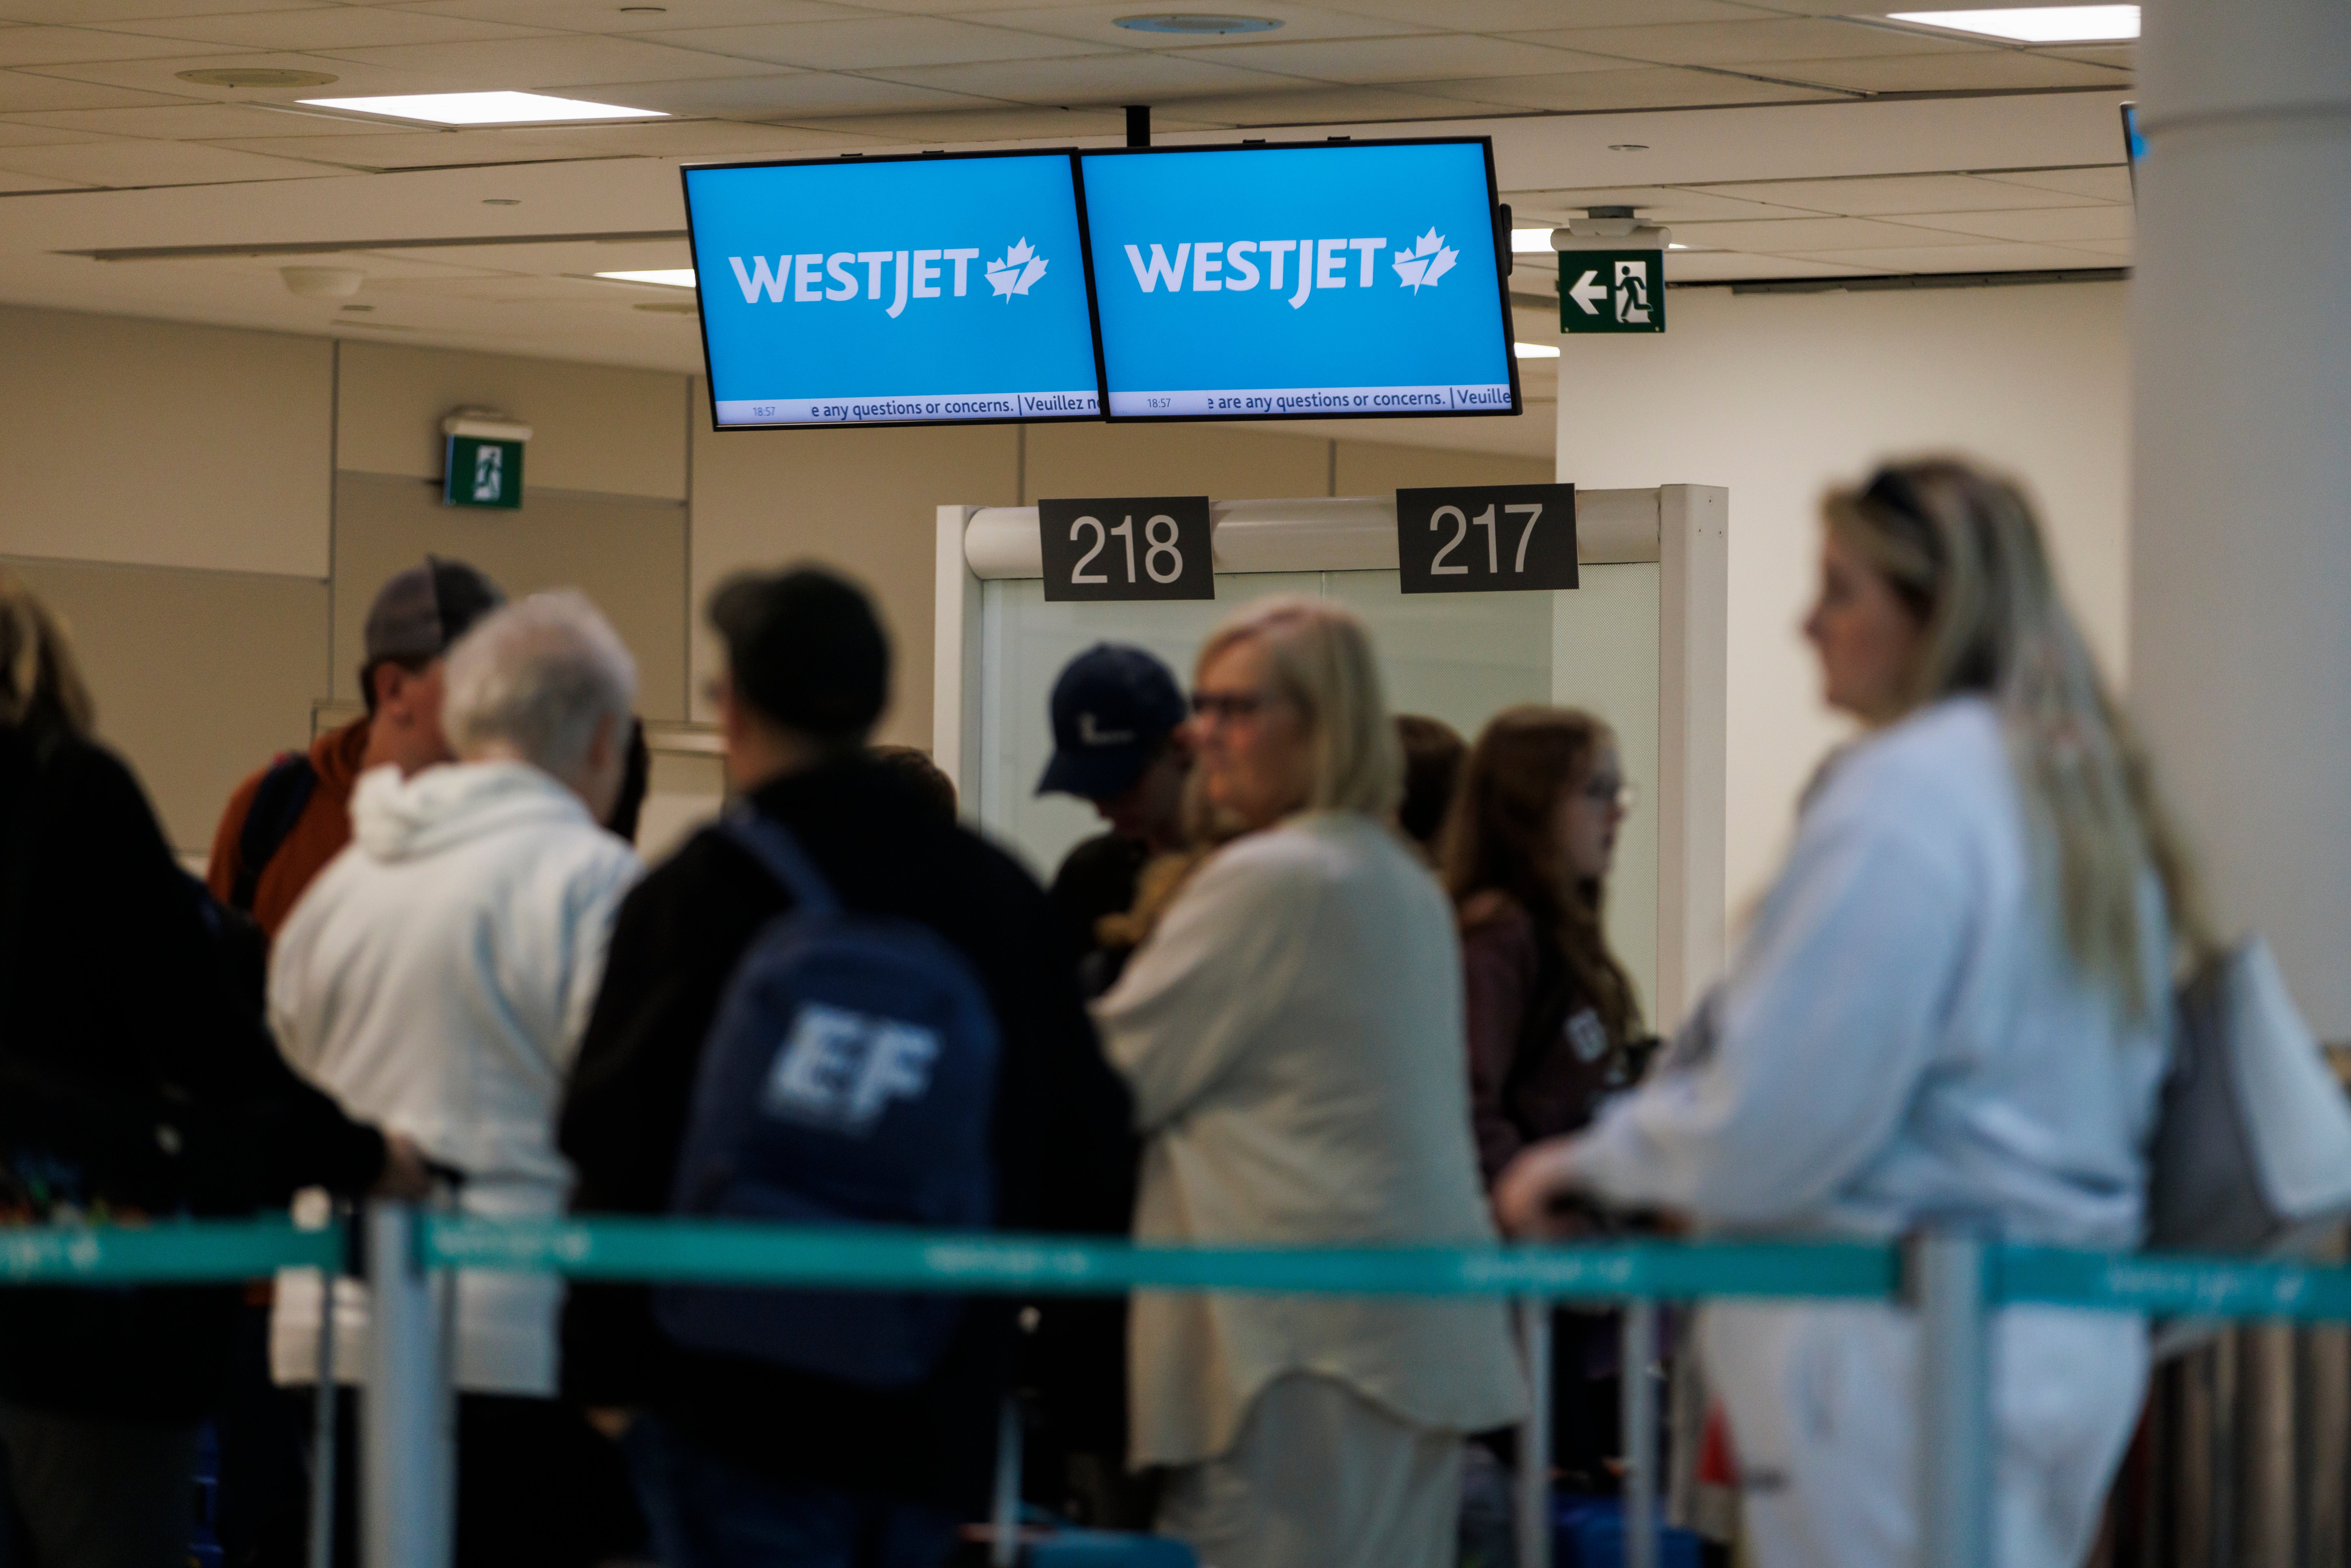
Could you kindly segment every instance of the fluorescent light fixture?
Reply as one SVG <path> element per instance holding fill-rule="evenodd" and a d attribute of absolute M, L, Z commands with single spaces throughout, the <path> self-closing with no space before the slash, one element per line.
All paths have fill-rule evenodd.
<path fill-rule="evenodd" d="M 299 100 L 308 105 L 445 125 L 486 125 L 630 119 L 667 118 L 664 112 L 518 91 L 484 91 L 476 92 L 387 96 Z"/>
<path fill-rule="evenodd" d="M 2046 7 L 1914 12 L 1888 14 L 1891 20 L 2033 44 L 2126 41 L 2140 37 L 2140 7 L 2135 4 Z"/>
<path fill-rule="evenodd" d="M 1514 357 L 1520 360 L 1540 359 L 1556 359 L 1562 356 L 1558 346 L 1519 341 L 1513 343 Z"/>
<path fill-rule="evenodd" d="M 1552 248 L 1551 242 L 1552 227 L 1547 226 L 1537 228 L 1512 228 L 1510 232 L 1510 249 L 1515 254 L 1540 253 L 1550 252 Z"/>
<path fill-rule="evenodd" d="M 673 268 L 599 272 L 593 276 L 601 278 L 689 289 L 696 286 L 696 274 L 694 268 Z"/>
<path fill-rule="evenodd" d="M 1671 251 L 1687 251 L 1694 248 L 1687 244 L 1669 242 L 1666 249 Z"/>

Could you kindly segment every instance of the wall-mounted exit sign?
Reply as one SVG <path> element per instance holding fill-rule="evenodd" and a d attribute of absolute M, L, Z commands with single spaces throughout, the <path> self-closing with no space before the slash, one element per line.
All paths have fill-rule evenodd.
<path fill-rule="evenodd" d="M 1618 251 L 1574 250 L 1559 252 L 1559 286 L 1562 330 L 1568 333 L 1661 332 L 1665 330 L 1665 299 L 1662 250 L 1645 249 Z"/>
<path fill-rule="evenodd" d="M 445 439 L 444 502 L 446 506 L 517 509 L 522 505 L 524 450 L 532 428 L 475 409 L 452 413 L 442 422 Z"/>

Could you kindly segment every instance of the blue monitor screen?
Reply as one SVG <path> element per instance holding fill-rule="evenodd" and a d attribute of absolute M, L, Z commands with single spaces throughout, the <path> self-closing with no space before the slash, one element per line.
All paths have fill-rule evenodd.
<path fill-rule="evenodd" d="M 931 157 L 688 168 L 684 177 L 715 417 L 719 427 L 1098 418 L 1098 386 L 1071 157 L 1058 153 Z"/>
<path fill-rule="evenodd" d="M 1081 154 L 1109 414 L 1112 418 L 1268 418 L 1520 413 L 1499 256 L 1489 146 L 1481 140 L 1091 152 Z"/>

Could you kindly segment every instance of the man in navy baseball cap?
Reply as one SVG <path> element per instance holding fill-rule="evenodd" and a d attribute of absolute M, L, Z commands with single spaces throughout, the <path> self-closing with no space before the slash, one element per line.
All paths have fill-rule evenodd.
<path fill-rule="evenodd" d="M 1182 798 L 1192 758 L 1184 727 L 1188 707 L 1174 674 L 1158 658 L 1137 647 L 1102 643 L 1072 660 L 1057 679 L 1050 705 L 1056 748 L 1038 785 L 1038 794 L 1066 793 L 1091 801 L 1109 830 L 1074 847 L 1054 879 L 1050 894 L 1071 924 L 1083 955 L 1098 950 L 1097 925 L 1104 915 L 1123 914 L 1132 906 L 1139 872 L 1152 856 L 1183 847 Z M 1089 961 L 1085 971 L 1099 985 L 1112 976 L 1094 977 L 1102 966 Z"/>

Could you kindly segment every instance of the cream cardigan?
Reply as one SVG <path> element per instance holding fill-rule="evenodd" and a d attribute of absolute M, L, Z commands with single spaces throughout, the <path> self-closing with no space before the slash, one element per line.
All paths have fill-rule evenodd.
<path fill-rule="evenodd" d="M 1146 1147 L 1135 1226 L 1143 1240 L 1266 1243 L 1466 1243 L 1493 1239 L 1470 1134 L 1459 954 L 1449 907 L 1434 882 L 1382 826 L 1355 812 L 1304 815 L 1226 847 L 1203 868 L 1097 1009 L 1109 1056 L 1131 1082 Z M 1476 1432 L 1514 1421 L 1525 1408 L 1522 1377 L 1500 1302 L 1141 1293 L 1134 1301 L 1130 1352 L 1135 1465 L 1202 1463 L 1234 1445 L 1254 1396 L 1279 1375 L 1306 1371 L 1335 1377 L 1409 1422 L 1430 1428 Z"/>

